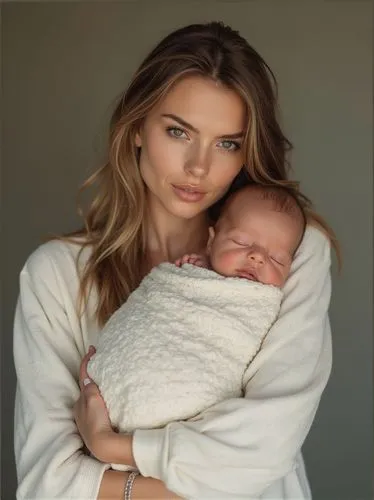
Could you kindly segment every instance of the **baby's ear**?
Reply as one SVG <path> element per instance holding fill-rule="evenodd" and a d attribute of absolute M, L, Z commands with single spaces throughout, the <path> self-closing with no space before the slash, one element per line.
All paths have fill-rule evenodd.
<path fill-rule="evenodd" d="M 215 236 L 215 230 L 213 226 L 210 226 L 209 229 L 209 236 L 207 244 L 207 255 L 210 255 L 211 251 L 211 249 Z"/>

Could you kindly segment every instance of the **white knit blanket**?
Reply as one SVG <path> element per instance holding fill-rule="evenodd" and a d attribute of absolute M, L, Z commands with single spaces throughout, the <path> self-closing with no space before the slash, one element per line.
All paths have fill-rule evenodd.
<path fill-rule="evenodd" d="M 96 354 L 89 363 L 88 373 L 98 385 L 107 406 L 112 424 L 122 432 L 130 432 L 137 428 L 151 428 L 163 426 L 171 421 L 189 419 L 219 401 L 242 395 L 242 377 L 245 370 L 258 351 L 265 336 L 278 314 L 282 293 L 278 288 L 238 278 L 225 278 L 212 271 L 188 264 L 180 268 L 170 263 L 163 263 L 151 271 L 131 295 L 125 304 L 114 313 L 100 334 Z"/>

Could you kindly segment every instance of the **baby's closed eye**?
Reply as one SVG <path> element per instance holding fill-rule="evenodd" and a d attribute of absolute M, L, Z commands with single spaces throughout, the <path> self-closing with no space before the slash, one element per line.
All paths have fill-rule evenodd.
<path fill-rule="evenodd" d="M 277 264 L 283 267 L 285 266 L 285 263 L 280 259 L 279 258 L 279 257 L 270 256 L 271 260 L 272 260 Z"/>
<path fill-rule="evenodd" d="M 236 244 L 240 246 L 248 246 L 248 244 L 240 241 L 236 240 L 233 239 L 232 241 Z"/>

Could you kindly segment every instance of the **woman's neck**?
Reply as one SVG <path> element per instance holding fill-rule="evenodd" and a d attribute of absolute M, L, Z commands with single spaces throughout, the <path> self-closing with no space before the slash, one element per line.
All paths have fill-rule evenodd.
<path fill-rule="evenodd" d="M 206 246 L 208 239 L 208 220 L 205 213 L 191 219 L 185 219 L 173 216 L 165 211 L 155 211 L 149 210 L 146 230 L 147 246 L 152 267 L 166 261 L 173 262 L 185 254 L 190 253 L 200 253 L 205 251 Z"/>

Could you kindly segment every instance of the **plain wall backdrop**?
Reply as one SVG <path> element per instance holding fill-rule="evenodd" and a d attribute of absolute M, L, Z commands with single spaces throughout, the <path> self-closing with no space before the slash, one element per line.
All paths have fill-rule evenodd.
<path fill-rule="evenodd" d="M 2 499 L 14 499 L 16 485 L 13 452 L 13 405 L 15 378 L 12 356 L 12 323 L 18 288 L 18 275 L 26 258 L 48 233 L 69 231 L 79 224 L 75 206 L 78 186 L 101 162 L 106 141 L 107 123 L 114 101 L 143 57 L 168 31 L 193 22 L 222 20 L 241 32 L 266 60 L 277 76 L 284 128 L 295 147 L 293 158 L 294 176 L 337 232 L 343 250 L 344 268 L 339 278 L 333 264 L 333 296 L 330 310 L 334 345 L 334 364 L 331 378 L 312 429 L 303 448 L 314 496 L 318 500 L 367 500 L 371 499 L 372 443 L 372 197 L 372 2 L 359 0 L 291 1 L 212 1 L 150 1 L 135 0 L 118 2 L 6 2 L 2 7 L 3 145 L 2 149 L 4 226 L 2 244 L 4 251 L 2 398 Z"/>

